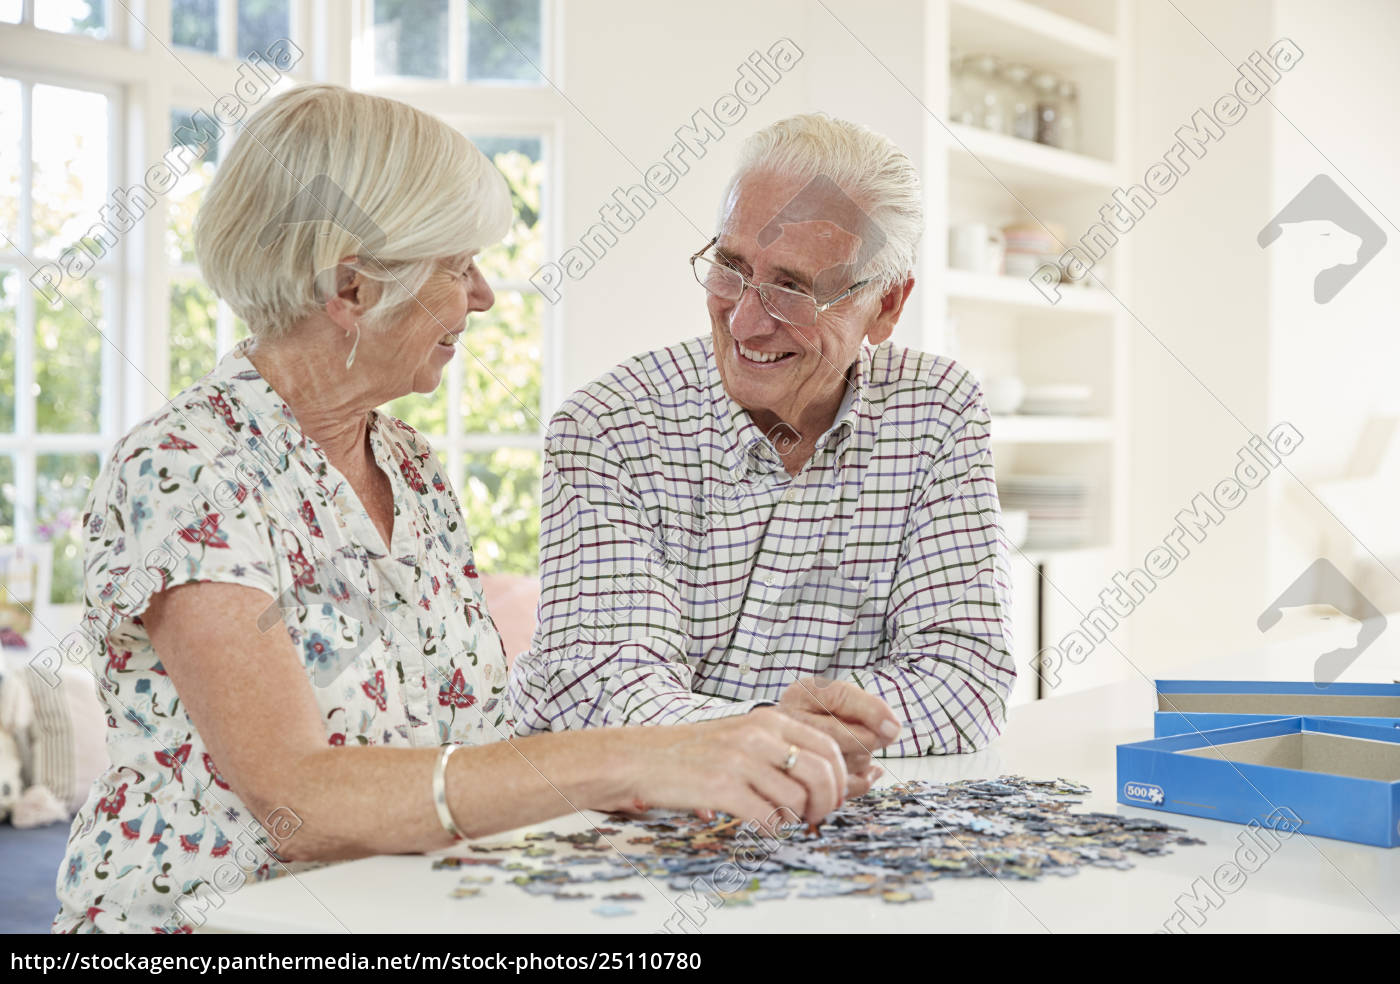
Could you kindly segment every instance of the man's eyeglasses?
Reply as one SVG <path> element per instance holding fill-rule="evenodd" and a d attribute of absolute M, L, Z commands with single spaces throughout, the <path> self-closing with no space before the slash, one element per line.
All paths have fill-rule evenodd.
<path fill-rule="evenodd" d="M 868 278 L 852 285 L 828 301 L 819 302 L 810 294 L 769 283 L 756 284 L 723 259 L 705 255 L 719 241 L 716 236 L 703 249 L 691 256 L 690 262 L 696 279 L 709 293 L 726 301 L 738 302 L 746 288 L 755 289 L 765 310 L 775 318 L 797 328 L 809 328 L 815 326 L 818 315 L 873 282 L 875 278 Z"/>

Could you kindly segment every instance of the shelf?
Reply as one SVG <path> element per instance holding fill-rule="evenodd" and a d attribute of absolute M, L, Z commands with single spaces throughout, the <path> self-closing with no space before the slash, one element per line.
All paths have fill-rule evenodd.
<path fill-rule="evenodd" d="M 950 6 L 950 36 L 955 47 L 966 52 L 991 51 L 999 55 L 1061 71 L 1086 64 L 1112 62 L 1120 56 L 1122 45 L 1115 36 L 1023 0 L 953 0 Z"/>
<path fill-rule="evenodd" d="M 992 416 L 991 435 L 993 441 L 1009 443 L 1083 443 L 1112 441 L 1113 437 L 1113 420 L 1103 417 L 1032 415 Z"/>
<path fill-rule="evenodd" d="M 1069 547 L 1045 547 L 1025 546 L 1016 549 L 1017 553 L 1033 564 L 1046 563 L 1059 559 L 1069 559 L 1077 557 L 1085 557 L 1102 552 L 1109 548 L 1107 543 L 1101 543 L 1090 542 L 1085 544 Z"/>
<path fill-rule="evenodd" d="M 1119 304 L 1105 291 L 1085 287 L 1069 286 L 1061 288 L 1059 302 L 1052 304 L 1028 280 L 1008 276 L 981 274 L 949 268 L 945 273 L 945 292 L 950 301 L 1012 309 L 1033 313 L 1115 314 Z"/>
<path fill-rule="evenodd" d="M 1089 192 L 1110 192 L 1122 183 L 1118 167 L 1105 160 L 1071 152 L 957 123 L 948 123 L 950 167 L 952 177 L 985 181 L 995 180 L 1019 196 L 1028 192 L 1046 192 L 1056 194 L 1073 194 Z"/>

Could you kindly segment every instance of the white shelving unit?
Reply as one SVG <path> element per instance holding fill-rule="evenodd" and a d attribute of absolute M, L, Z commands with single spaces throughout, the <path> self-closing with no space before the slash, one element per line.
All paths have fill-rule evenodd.
<path fill-rule="evenodd" d="M 1084 416 L 993 415 L 993 448 L 998 474 L 1081 476 L 1090 488 L 1091 538 L 1072 549 L 1040 550 L 1028 545 L 1014 561 L 1016 659 L 1021 673 L 1014 703 L 1046 695 L 1049 686 L 1037 686 L 1036 653 L 1076 627 L 1126 557 L 1127 505 L 1127 399 L 1122 387 L 1128 371 L 1126 301 L 1128 246 L 1123 239 L 1093 274 L 1102 284 L 1064 285 L 1058 303 L 1051 304 L 1027 279 L 948 269 L 947 234 L 953 224 L 972 221 L 998 226 L 1041 223 L 1060 231 L 1065 247 L 1078 240 L 1124 180 L 1129 141 L 1126 96 L 1131 78 L 1132 3 L 1124 0 L 928 0 L 925 39 L 928 49 L 925 102 L 933 111 L 925 130 L 925 169 L 930 221 L 921 282 L 934 288 L 924 302 L 924 347 L 951 355 L 985 377 L 1014 375 L 1028 384 L 1081 384 L 1094 393 Z M 1080 152 L 1070 152 L 949 121 L 950 68 L 954 54 L 988 53 L 1074 80 L 1080 92 Z M 1057 693 L 1111 680 L 1118 661 L 1105 659 L 1063 669 Z"/>
<path fill-rule="evenodd" d="M 992 427 L 994 442 L 1015 444 L 1038 443 L 1065 443 L 1110 442 L 1114 439 L 1114 420 L 1105 417 L 1034 415 L 993 416 Z"/>
<path fill-rule="evenodd" d="M 927 221 L 914 290 L 895 341 L 954 358 L 983 377 L 1016 376 L 1028 384 L 1089 386 L 1091 394 L 1076 416 L 993 415 L 993 454 L 998 476 L 1081 476 L 1089 486 L 1089 537 L 1072 549 L 1039 549 L 1031 539 L 1013 564 L 1015 654 L 1021 675 L 1013 702 L 1036 698 L 1038 640 L 1051 645 L 1077 626 L 1118 570 L 1127 568 L 1127 435 L 1128 321 L 1129 236 L 1092 270 L 1101 286 L 1067 285 L 1053 306 L 1026 279 L 948 269 L 948 229 L 956 223 L 983 222 L 995 227 L 1043 222 L 1062 230 L 1066 245 L 1081 238 L 1120 184 L 1126 187 L 1130 121 L 1126 111 L 1133 74 L 1133 0 L 862 0 L 843 0 L 836 10 L 847 26 L 860 11 L 860 45 L 829 12 L 815 8 L 810 24 L 821 68 L 810 73 L 808 97 L 826 111 L 873 126 L 909 152 L 922 173 Z M 952 52 L 996 54 L 1075 81 L 1079 91 L 1078 153 L 949 122 L 950 67 Z M 1123 661 L 1098 657 L 1062 671 L 1059 692 L 1111 681 Z M 870 73 L 871 86 L 886 97 L 872 100 L 869 88 L 854 89 L 847 83 L 853 73 Z"/>
<path fill-rule="evenodd" d="M 1053 306 L 1048 305 L 1044 296 L 1026 279 L 949 269 L 945 271 L 944 292 L 948 300 L 973 305 L 982 304 L 994 309 L 1017 310 L 1037 315 L 1064 315 L 1075 317 L 1084 314 L 1111 314 L 1119 311 L 1119 304 L 1108 292 L 1093 286 L 1065 288 L 1061 300 Z"/>
<path fill-rule="evenodd" d="M 1111 192 L 1119 182 L 1117 169 L 1110 162 L 951 122 L 947 124 L 953 156 L 950 165 L 951 174 L 958 179 L 989 179 L 1003 185 L 1017 197 L 1080 193 L 1097 190 Z"/>

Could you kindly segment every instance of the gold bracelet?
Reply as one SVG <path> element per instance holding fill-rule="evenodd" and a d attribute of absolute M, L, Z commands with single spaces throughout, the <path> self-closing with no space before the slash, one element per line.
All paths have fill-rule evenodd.
<path fill-rule="evenodd" d="M 433 795 L 438 817 L 443 828 L 458 841 L 466 838 L 455 822 L 448 806 L 446 792 L 446 769 L 449 758 L 460 746 L 456 744 L 448 744 L 443 747 L 436 764 L 433 781 Z"/>

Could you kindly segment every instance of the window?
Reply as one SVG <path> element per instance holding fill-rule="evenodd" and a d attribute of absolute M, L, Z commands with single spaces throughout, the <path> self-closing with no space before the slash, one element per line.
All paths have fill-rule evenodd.
<path fill-rule="evenodd" d="M 373 72 L 375 76 L 492 84 L 543 85 L 539 71 L 543 58 L 543 16 L 541 0 L 475 0 L 450 3 L 446 0 L 371 0 L 373 17 Z"/>
<path fill-rule="evenodd" d="M 544 83 L 552 0 L 366 0 L 322 5 L 304 0 L 168 0 L 151 8 L 169 11 L 168 20 L 145 17 L 146 7 L 114 0 L 0 0 L 0 302 L 0 542 L 50 542 L 55 548 L 52 605 L 81 603 L 81 554 L 77 529 L 93 481 L 117 437 L 210 370 L 247 329 L 205 286 L 194 261 L 192 232 L 195 212 L 239 128 L 217 131 L 206 123 L 216 98 L 247 88 L 242 57 L 290 37 L 304 54 L 277 87 L 317 77 L 370 89 L 382 78 L 386 94 L 414 103 L 420 85 L 439 94 L 446 84 L 465 90 L 464 104 L 486 107 L 485 114 L 457 122 L 495 162 L 510 182 L 519 217 L 506 243 L 481 258 L 498 296 L 493 312 L 472 318 L 470 334 L 437 394 L 397 402 L 393 408 L 434 440 L 460 495 L 484 571 L 527 572 L 535 568 L 542 424 L 558 397 L 550 385 L 554 311 L 526 280 L 543 258 L 550 192 L 550 151 L 564 108 Z M 174 180 L 124 231 L 98 228 L 167 151 L 183 155 Z M 78 254 L 90 256 L 79 271 L 57 279 L 58 295 L 34 271 Z M 470 90 L 511 88 L 509 109 L 492 114 L 498 100 L 470 98 Z M 63 46 L 62 64 L 42 64 L 30 53 L 41 34 L 45 52 Z M 364 38 L 364 50 L 323 50 L 336 38 Z"/>
<path fill-rule="evenodd" d="M 206 107 L 240 82 L 232 55 L 240 46 L 261 50 L 293 33 L 291 0 L 170 0 L 170 23 L 138 25 L 115 0 L 0 0 L 0 66 L 0 106 L 0 297 L 0 542 L 47 542 L 53 545 L 53 588 L 43 606 L 81 603 L 80 521 L 92 483 L 116 438 L 213 365 L 214 357 L 239 337 L 242 327 L 197 278 L 190 235 L 193 213 L 230 135 L 206 134 L 191 106 Z M 189 168 L 175 168 L 175 188 L 138 191 L 157 156 L 146 160 L 150 148 L 188 147 Z M 67 36 L 72 53 L 51 67 L 28 56 L 30 32 Z M 221 56 L 200 65 L 196 74 L 166 46 L 172 44 Z M 118 57 L 128 24 L 151 35 Z M 168 233 L 159 244 L 144 233 L 150 221 L 164 221 Z M 141 324 L 129 324 L 130 311 L 141 312 Z M 133 197 L 149 201 L 126 212 Z M 63 624 L 40 621 L 51 634 Z M 125 130 L 138 121 L 145 132 Z"/>
<path fill-rule="evenodd" d="M 0 250 L 0 469 L 5 537 L 53 544 L 53 602 L 74 604 L 81 596 L 80 519 L 103 452 L 115 435 L 120 371 L 113 313 L 120 309 L 117 243 L 105 234 L 94 234 L 94 222 L 110 197 L 117 128 L 115 91 L 54 85 L 28 79 L 0 78 L 0 131 L 15 136 L 0 147 L 0 222 L 6 236 Z"/>
<path fill-rule="evenodd" d="M 168 391 L 173 394 L 183 390 L 213 369 L 218 358 L 248 333 L 245 325 L 203 282 L 196 264 L 193 237 L 194 219 L 218 163 L 226 138 L 206 125 L 209 117 L 187 108 L 175 108 L 170 113 L 170 146 L 188 148 L 190 164 L 170 193 L 167 215 L 166 255 L 170 270 L 169 327 L 168 342 L 169 364 Z"/>
<path fill-rule="evenodd" d="M 441 390 L 429 397 L 408 396 L 387 407 L 428 436 L 442 456 L 459 495 L 480 568 L 485 573 L 533 573 L 538 565 L 539 487 L 544 423 L 559 399 L 551 357 L 557 314 L 527 279 L 543 261 L 552 210 L 550 140 L 563 116 L 563 104 L 546 84 L 551 4 L 538 0 L 362 0 L 367 45 L 356 52 L 355 75 L 364 87 L 440 113 L 443 84 L 462 86 L 475 115 L 460 127 L 500 170 L 510 186 L 517 218 L 504 243 L 484 252 L 479 261 L 497 296 L 492 311 L 472 316 Z M 497 111 L 498 120 L 482 120 L 499 104 L 501 87 L 511 87 L 509 110 Z"/>
<path fill-rule="evenodd" d="M 82 34 L 98 38 L 107 38 L 109 21 L 108 0 L 56 0 L 35 4 L 34 17 L 35 26 L 42 29 L 66 33 Z M 1 15 L 0 19 L 9 19 Z"/>
<path fill-rule="evenodd" d="M 263 51 L 275 40 L 288 37 L 291 31 L 290 0 L 171 0 L 171 41 L 175 46 L 227 57 L 246 57 L 249 53 Z"/>
<path fill-rule="evenodd" d="M 472 136 L 473 141 L 497 165 L 510 187 L 517 218 L 503 243 L 482 253 L 478 263 L 495 290 L 497 300 L 491 311 L 471 316 L 457 356 L 449 366 L 444 385 L 432 396 L 406 395 L 387 408 L 429 437 L 445 461 L 460 498 L 481 571 L 489 573 L 532 573 L 537 569 L 541 454 L 544 379 L 545 317 L 543 298 L 526 280 L 543 259 L 544 140 L 538 136 Z"/>

